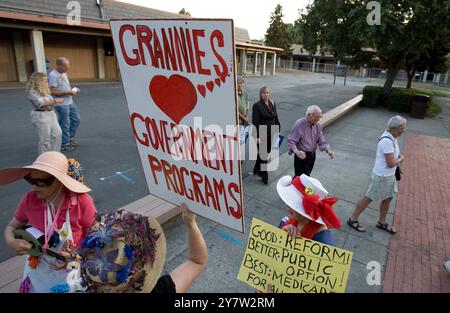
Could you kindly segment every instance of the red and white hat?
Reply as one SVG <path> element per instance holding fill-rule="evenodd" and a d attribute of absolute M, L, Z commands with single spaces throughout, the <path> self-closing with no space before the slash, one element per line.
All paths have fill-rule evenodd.
<path fill-rule="evenodd" d="M 328 197 L 328 192 L 317 179 L 316 179 L 303 174 L 292 179 L 292 176 L 284 176 L 280 178 L 277 184 L 277 191 L 281 199 L 291 208 L 301 215 L 311 220 L 323 225 L 325 224 L 330 228 L 339 228 L 341 224 L 339 219 L 334 212 L 332 206 L 337 202 L 337 198 Z"/>

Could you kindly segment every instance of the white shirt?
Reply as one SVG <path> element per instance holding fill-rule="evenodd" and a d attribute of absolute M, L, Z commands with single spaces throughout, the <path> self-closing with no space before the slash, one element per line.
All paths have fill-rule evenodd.
<path fill-rule="evenodd" d="M 380 138 L 385 137 L 390 137 L 379 140 L 377 147 L 375 164 L 374 165 L 373 171 L 376 175 L 385 177 L 386 176 L 390 176 L 395 175 L 396 166 L 392 167 L 392 168 L 388 166 L 385 155 L 388 154 L 393 153 L 393 159 L 397 160 L 399 156 L 399 148 L 398 144 L 397 139 L 392 136 L 388 131 L 384 131 L 384 132 Z"/>
<path fill-rule="evenodd" d="M 59 91 L 66 92 L 71 91 L 71 88 L 67 73 L 61 73 L 56 70 L 52 70 L 48 76 L 48 83 L 50 87 L 54 87 Z M 64 105 L 69 105 L 73 103 L 73 98 L 69 95 L 65 95 L 67 96 L 56 97 L 55 95 L 54 99 L 60 98 L 64 100 L 65 101 L 61 104 L 57 104 L 61 106 Z"/>

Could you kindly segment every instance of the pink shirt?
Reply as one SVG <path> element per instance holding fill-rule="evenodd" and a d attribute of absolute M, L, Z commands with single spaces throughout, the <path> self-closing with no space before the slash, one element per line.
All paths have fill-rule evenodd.
<path fill-rule="evenodd" d="M 302 118 L 297 120 L 291 130 L 288 137 L 288 144 L 289 152 L 293 152 L 295 147 L 299 150 L 307 152 L 311 152 L 316 151 L 318 145 L 321 152 L 329 149 L 329 145 L 325 138 L 323 134 L 321 125 L 318 123 L 311 125 L 306 118 Z"/>
<path fill-rule="evenodd" d="M 66 192 L 64 199 L 60 207 L 61 209 L 56 227 L 60 229 L 65 221 L 66 213 L 66 208 L 70 208 L 70 221 L 75 244 L 78 247 L 81 243 L 89 227 L 92 226 L 95 220 L 96 209 L 93 203 L 93 199 L 86 193 L 77 194 L 78 201 L 78 205 L 71 206 L 70 199 L 70 192 Z M 46 200 L 42 199 L 38 199 L 35 192 L 31 191 L 24 196 L 16 209 L 15 217 L 18 221 L 29 224 L 44 233 L 45 232 L 44 213 L 47 208 Z"/>

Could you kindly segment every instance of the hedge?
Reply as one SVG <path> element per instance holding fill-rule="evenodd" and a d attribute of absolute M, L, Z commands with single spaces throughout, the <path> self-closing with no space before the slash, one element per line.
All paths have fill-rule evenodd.
<path fill-rule="evenodd" d="M 373 86 L 365 86 L 363 90 L 363 100 L 362 105 L 370 107 L 377 107 L 379 106 L 384 107 L 390 110 L 402 113 L 410 113 L 413 103 L 415 94 L 425 94 L 430 96 L 429 101 L 427 105 L 429 107 L 432 100 L 431 92 L 427 94 L 422 91 L 419 91 L 414 89 L 398 88 L 396 87 L 392 89 L 387 99 L 382 99 L 381 95 L 383 87 Z"/>

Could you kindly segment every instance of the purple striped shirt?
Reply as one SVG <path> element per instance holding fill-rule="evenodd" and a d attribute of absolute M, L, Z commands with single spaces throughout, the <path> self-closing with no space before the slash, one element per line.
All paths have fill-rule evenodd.
<path fill-rule="evenodd" d="M 291 130 L 288 137 L 288 144 L 289 152 L 293 153 L 294 147 L 297 147 L 297 149 L 302 151 L 309 152 L 315 151 L 318 145 L 321 152 L 327 150 L 330 146 L 323 135 L 322 128 L 319 123 L 312 125 L 308 122 L 306 118 L 302 118 L 297 120 Z"/>

